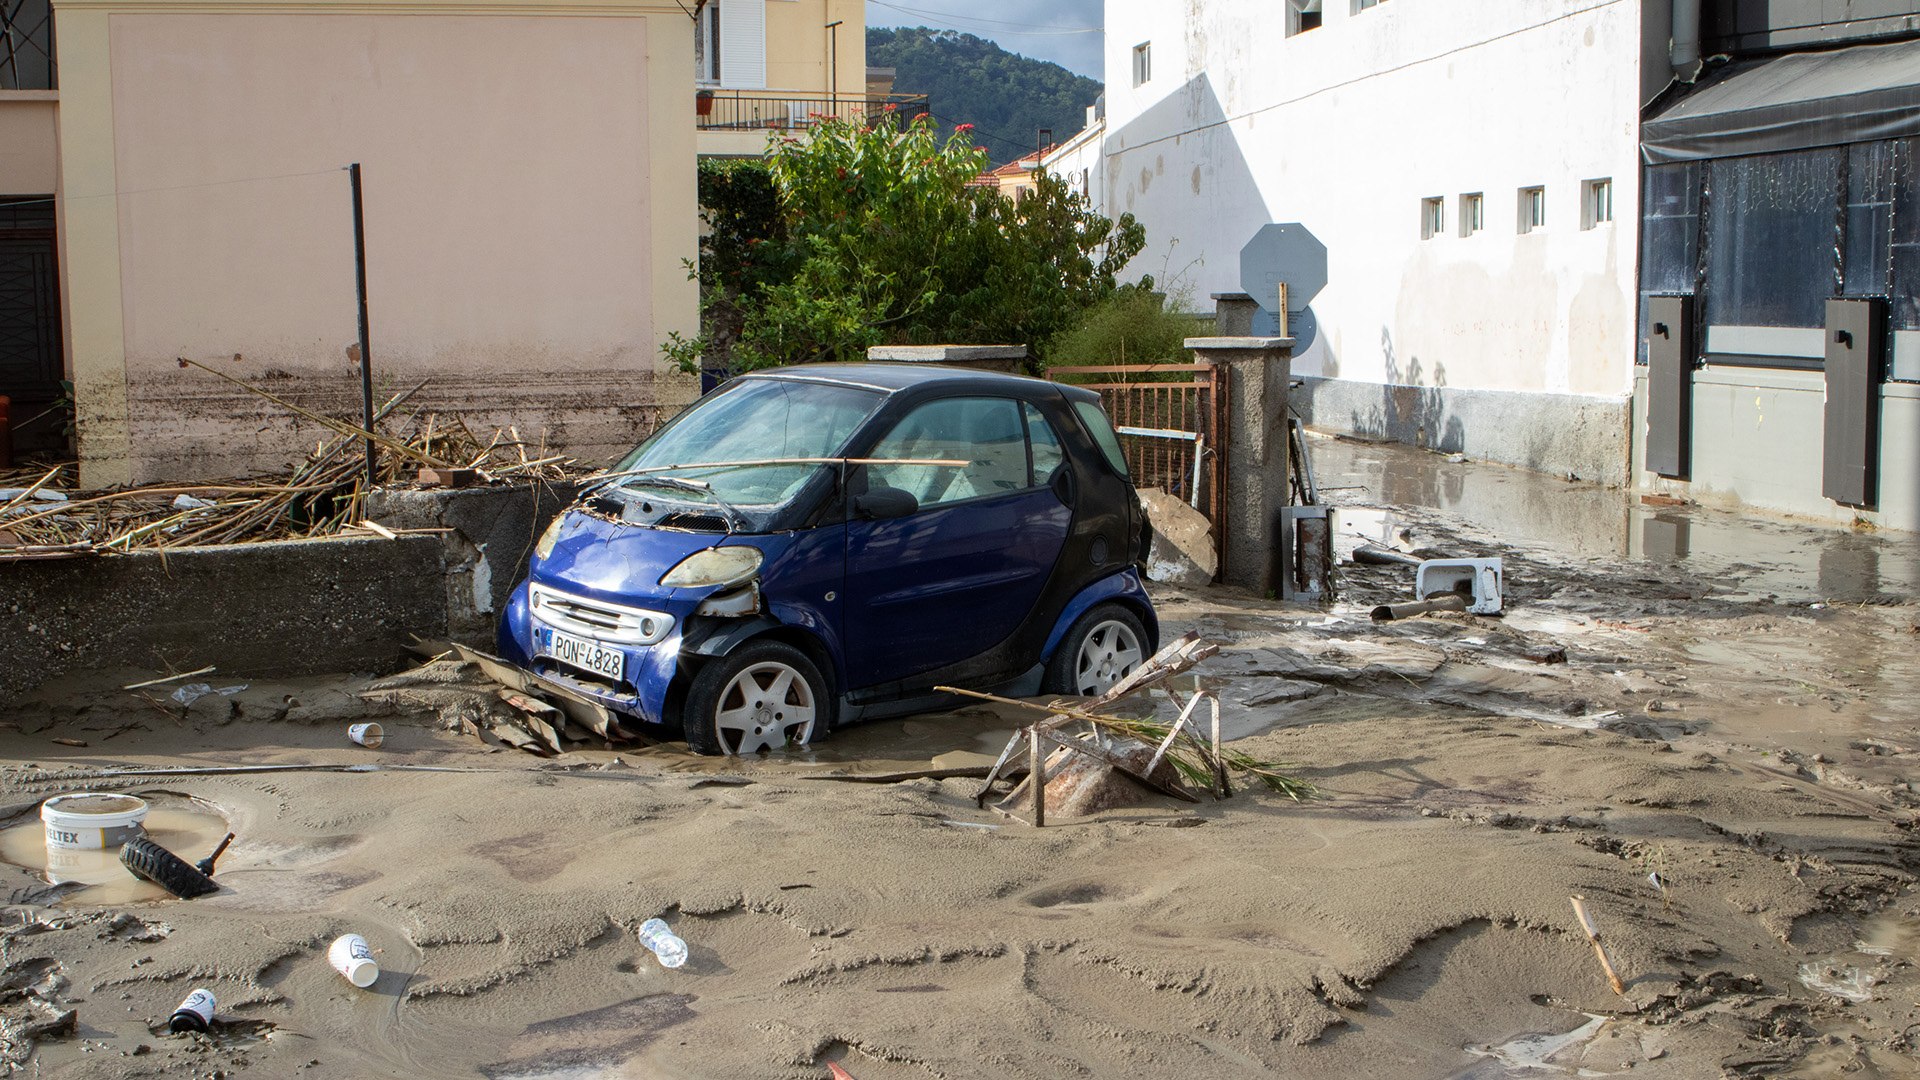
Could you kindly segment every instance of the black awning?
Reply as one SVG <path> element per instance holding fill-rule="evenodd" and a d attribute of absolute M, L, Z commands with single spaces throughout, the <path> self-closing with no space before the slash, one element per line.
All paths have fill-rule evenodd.
<path fill-rule="evenodd" d="M 1793 54 L 1730 65 L 1642 126 L 1642 149 L 1645 162 L 1653 164 L 1805 149 L 1920 135 L 1920 41 L 1859 46 L 1826 52 Z"/>

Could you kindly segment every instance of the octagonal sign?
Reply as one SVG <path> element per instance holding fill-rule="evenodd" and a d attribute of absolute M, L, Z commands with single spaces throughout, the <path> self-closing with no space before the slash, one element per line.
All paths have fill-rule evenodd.
<path fill-rule="evenodd" d="M 1263 310 L 1271 311 L 1276 304 L 1278 282 L 1285 281 L 1289 288 L 1289 309 L 1303 311 L 1326 285 L 1328 272 L 1327 248 L 1301 223 L 1264 225 L 1240 252 L 1241 289 L 1254 298 Z"/>

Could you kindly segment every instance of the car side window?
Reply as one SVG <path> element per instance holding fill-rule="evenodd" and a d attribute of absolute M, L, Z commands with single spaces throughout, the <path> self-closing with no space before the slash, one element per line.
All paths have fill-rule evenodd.
<path fill-rule="evenodd" d="M 1028 455 L 1019 402 L 1003 398 L 951 398 L 924 403 L 905 415 L 868 455 L 879 460 L 926 459 L 960 461 L 963 465 L 873 464 L 868 466 L 868 485 L 900 488 L 914 495 L 922 509 L 983 496 L 1014 492 L 1028 488 Z"/>
<path fill-rule="evenodd" d="M 1055 431 L 1038 408 L 1029 403 L 1021 403 L 1026 422 L 1027 434 L 1031 449 L 1032 485 L 1039 486 L 1048 484 L 1055 470 L 1064 462 L 1064 453 Z"/>
<path fill-rule="evenodd" d="M 1122 448 L 1112 425 L 1099 405 L 1091 402 L 1077 401 L 1073 406 L 1076 413 L 1116 473 L 1124 478 L 1130 478 L 1130 471 Z"/>

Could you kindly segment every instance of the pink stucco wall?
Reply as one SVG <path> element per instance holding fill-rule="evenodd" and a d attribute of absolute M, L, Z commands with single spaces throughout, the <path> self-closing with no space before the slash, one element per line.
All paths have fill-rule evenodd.
<path fill-rule="evenodd" d="M 321 434 L 266 403 L 174 363 L 177 355 L 211 363 L 302 402 L 354 416 L 358 398 L 348 161 L 364 165 L 372 350 L 378 387 L 387 390 L 433 380 L 413 402 L 484 428 L 514 423 L 522 434 L 591 458 L 623 450 L 686 392 L 659 380 L 651 236 L 646 19 L 615 17 L 115 13 L 111 20 L 112 100 L 128 418 L 137 478 L 232 475 L 285 467 Z"/>

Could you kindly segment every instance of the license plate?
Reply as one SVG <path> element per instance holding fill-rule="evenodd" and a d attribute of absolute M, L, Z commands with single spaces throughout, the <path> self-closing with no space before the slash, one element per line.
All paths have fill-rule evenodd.
<path fill-rule="evenodd" d="M 561 663 L 600 675 L 617 682 L 622 678 L 624 666 L 624 652 L 595 641 L 578 637 L 548 628 L 542 628 L 539 633 L 543 639 L 542 652 Z"/>

